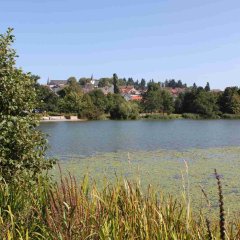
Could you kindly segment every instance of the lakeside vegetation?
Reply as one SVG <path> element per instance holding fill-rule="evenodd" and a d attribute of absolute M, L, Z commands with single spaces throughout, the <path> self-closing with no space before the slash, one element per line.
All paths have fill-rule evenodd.
<path fill-rule="evenodd" d="M 78 82 L 76 78 L 70 77 L 67 85 L 56 93 L 47 87 L 37 83 L 38 76 L 32 76 L 36 83 L 35 86 L 37 94 L 38 104 L 37 109 L 42 112 L 58 115 L 66 115 L 70 114 L 78 116 L 80 118 L 85 118 L 90 120 L 95 119 L 137 119 L 147 115 L 147 118 L 160 119 L 170 119 L 179 118 L 179 115 L 170 115 L 173 114 L 180 114 L 182 118 L 193 119 L 218 119 L 222 118 L 235 119 L 239 119 L 240 113 L 240 89 L 237 87 L 228 87 L 223 91 L 211 91 L 209 82 L 204 88 L 195 84 L 191 87 L 188 87 L 180 81 L 171 80 L 164 83 L 157 83 L 152 80 L 146 85 L 145 80 L 139 84 L 138 81 L 134 82 L 133 79 L 124 82 L 126 84 L 132 84 L 137 90 L 141 91 L 141 100 L 137 100 L 127 101 L 120 93 L 119 87 L 122 85 L 123 80 L 119 81 L 118 76 L 114 74 L 107 84 L 113 84 L 114 93 L 104 94 L 101 89 L 96 88 L 85 94 L 82 88 L 82 79 Z M 168 88 L 175 89 L 175 88 L 182 89 L 175 97 L 170 93 Z M 101 86 L 101 79 L 99 83 Z"/>
<path fill-rule="evenodd" d="M 39 123 L 38 118 L 34 113 L 39 100 L 35 90 L 36 82 L 33 76 L 16 67 L 15 59 L 17 54 L 10 46 L 15 41 L 10 28 L 6 34 L 0 35 L 0 170 L 0 238 L 5 240 L 20 239 L 119 239 L 224 239 L 239 239 L 240 230 L 239 215 L 225 221 L 224 204 L 220 177 L 215 171 L 216 185 L 218 189 L 219 207 L 220 213 L 218 219 L 213 219 L 203 213 L 193 213 L 190 203 L 189 192 L 189 181 L 186 182 L 186 190 L 182 197 L 174 198 L 170 196 L 161 194 L 150 185 L 144 193 L 141 188 L 139 183 L 125 179 L 117 181 L 113 184 L 105 179 L 104 188 L 99 188 L 86 177 L 78 184 L 71 173 L 68 178 L 62 178 L 58 183 L 53 180 L 49 174 L 56 160 L 47 158 L 46 154 L 47 146 L 46 138 L 37 128 Z M 90 102 L 91 96 L 83 95 L 77 83 L 73 81 L 68 85 L 66 94 L 62 100 L 62 104 L 78 114 L 83 114 L 90 119 L 94 119 L 90 107 L 97 111 L 96 106 Z M 120 95 L 114 94 L 109 97 L 111 105 L 109 112 L 112 118 L 134 118 L 137 104 L 125 102 Z M 165 104 L 167 102 L 171 102 L 169 96 L 164 90 L 157 89 L 147 91 L 146 98 L 152 109 L 152 103 L 157 103 L 157 111 L 169 113 Z M 204 95 L 207 90 L 196 90 L 196 94 Z M 160 106 L 159 99 L 165 99 Z M 188 176 L 188 168 L 186 164 L 186 173 Z"/>

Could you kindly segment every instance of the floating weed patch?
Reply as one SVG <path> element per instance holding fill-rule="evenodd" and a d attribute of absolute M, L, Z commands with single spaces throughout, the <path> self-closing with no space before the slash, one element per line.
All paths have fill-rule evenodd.
<path fill-rule="evenodd" d="M 70 161 L 61 161 L 60 163 L 64 174 L 71 172 L 77 179 L 81 179 L 83 175 L 87 173 L 96 180 L 98 187 L 102 185 L 100 180 L 105 176 L 110 180 L 114 181 L 116 175 L 126 177 L 130 180 L 141 180 L 141 185 L 144 189 L 150 184 L 158 188 L 162 192 L 170 193 L 178 197 L 182 192 L 182 174 L 185 170 L 184 160 L 188 163 L 189 169 L 190 194 L 194 208 L 197 211 L 204 206 L 200 185 L 209 193 L 210 200 L 213 202 L 213 207 L 217 209 L 217 192 L 215 186 L 215 179 L 213 171 L 216 167 L 224 179 L 223 190 L 225 194 L 226 205 L 226 209 L 233 213 L 238 211 L 240 207 L 239 199 L 240 195 L 239 189 L 240 167 L 240 147 L 226 147 L 224 148 L 196 149 L 187 150 L 182 152 L 169 150 L 147 151 L 124 152 L 106 153 L 84 158 L 76 158 Z M 59 177 L 57 168 L 51 173 L 58 179 Z"/>

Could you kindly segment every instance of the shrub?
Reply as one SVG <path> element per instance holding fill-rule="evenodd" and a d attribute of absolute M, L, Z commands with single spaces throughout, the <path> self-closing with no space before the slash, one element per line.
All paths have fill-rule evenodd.
<path fill-rule="evenodd" d="M 43 134 L 39 131 L 36 128 L 39 122 L 38 116 L 33 113 L 33 111 L 36 107 L 36 95 L 34 87 L 35 82 L 30 73 L 25 73 L 20 69 L 16 68 L 15 62 L 16 54 L 15 50 L 11 48 L 11 45 L 14 41 L 14 37 L 12 34 L 12 29 L 8 29 L 7 33 L 0 36 L 0 119 L 0 180 L 3 179 L 8 182 L 19 179 L 25 175 L 29 175 L 33 179 L 44 170 L 50 169 L 54 161 L 46 159 L 45 154 L 47 147 L 47 142 Z"/>

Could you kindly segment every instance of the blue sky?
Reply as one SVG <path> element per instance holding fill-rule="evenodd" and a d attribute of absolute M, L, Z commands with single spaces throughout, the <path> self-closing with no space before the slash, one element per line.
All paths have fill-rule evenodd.
<path fill-rule="evenodd" d="M 65 79 L 71 76 L 81 77 L 94 75 L 95 78 L 110 76 L 115 72 L 121 77 L 128 77 L 149 79 L 153 78 L 157 81 L 163 81 L 167 78 L 179 79 L 191 85 L 195 82 L 199 85 L 205 85 L 208 80 L 212 88 L 223 88 L 227 86 L 240 85 L 240 0 L 122 0 L 91 0 L 87 1 L 77 0 L 1 0 L 0 9 L 0 33 L 6 32 L 7 27 L 14 27 L 16 38 L 15 47 L 20 57 L 17 62 L 25 71 L 29 71 L 42 77 L 41 82 L 46 82 L 47 78 L 54 79 Z"/>

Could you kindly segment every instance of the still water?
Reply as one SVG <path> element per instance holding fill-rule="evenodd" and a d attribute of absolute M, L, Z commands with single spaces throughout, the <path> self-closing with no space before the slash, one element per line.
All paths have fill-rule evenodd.
<path fill-rule="evenodd" d="M 153 185 L 158 189 L 177 196 L 182 196 L 184 179 L 189 179 L 191 199 L 194 209 L 200 209 L 205 201 L 201 192 L 200 185 L 205 189 L 217 216 L 218 197 L 216 182 L 213 172 L 215 167 L 222 176 L 223 189 L 225 200 L 225 206 L 231 214 L 240 210 L 240 186 L 239 182 L 240 176 L 240 121 L 236 120 L 181 120 L 159 121 L 141 120 L 137 121 L 100 121 L 78 122 L 47 122 L 40 125 L 41 130 L 49 135 L 50 154 L 60 160 L 61 169 L 65 175 L 69 172 L 78 179 L 82 179 L 86 173 L 101 185 L 104 175 L 112 182 L 117 176 L 140 181 L 142 186 Z M 59 178 L 59 168 L 54 168 L 52 172 L 54 177 Z M 188 175 L 186 171 L 186 163 L 188 167 Z"/>
<path fill-rule="evenodd" d="M 240 121 L 236 120 L 182 120 L 160 121 L 138 120 L 140 121 L 99 121 L 77 122 L 47 122 L 41 124 L 40 129 L 49 135 L 48 139 L 51 147 L 49 153 L 60 158 L 66 156 L 82 156 L 82 157 L 94 155 L 101 153 L 123 151 L 150 151 L 162 149 L 171 150 L 179 150 L 179 151 L 196 148 L 215 148 L 223 147 L 240 146 Z"/>

